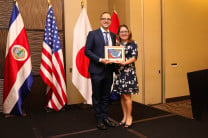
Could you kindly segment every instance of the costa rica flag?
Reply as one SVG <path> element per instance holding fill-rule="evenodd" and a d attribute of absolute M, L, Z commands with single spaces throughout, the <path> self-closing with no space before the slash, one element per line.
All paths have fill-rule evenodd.
<path fill-rule="evenodd" d="M 23 21 L 20 13 L 18 8 L 18 4 L 19 3 L 15 2 L 12 12 L 9 24 L 9 29 L 7 38 L 6 53 L 5 61 L 4 78 L 4 83 L 3 104 L 3 113 L 6 114 L 21 115 L 23 114 L 22 109 L 22 104 L 24 99 L 30 91 L 33 82 L 32 69 L 31 61 L 30 52 L 27 35 L 25 29 Z"/>

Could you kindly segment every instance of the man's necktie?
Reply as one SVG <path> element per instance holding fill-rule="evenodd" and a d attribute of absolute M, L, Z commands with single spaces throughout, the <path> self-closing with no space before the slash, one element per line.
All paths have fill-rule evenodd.
<path fill-rule="evenodd" d="M 107 38 L 108 32 L 104 32 L 105 36 L 104 35 L 105 45 L 108 46 L 109 45 L 108 36 Z"/>

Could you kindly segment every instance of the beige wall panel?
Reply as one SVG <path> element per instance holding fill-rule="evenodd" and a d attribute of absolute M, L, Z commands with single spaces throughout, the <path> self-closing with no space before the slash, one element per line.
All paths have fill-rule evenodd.
<path fill-rule="evenodd" d="M 120 24 L 127 24 L 129 27 L 129 0 L 109 0 L 109 10 L 112 14 L 114 10 L 116 11 L 119 18 Z"/>
<path fill-rule="evenodd" d="M 66 67 L 66 74 L 67 88 L 68 104 L 72 104 L 83 103 L 84 101 L 84 100 L 79 92 L 76 88 L 72 83 L 72 75 L 70 71 L 70 70 L 72 67 L 72 57 L 73 45 L 72 47 L 73 41 L 73 31 L 75 24 L 77 21 L 81 11 L 81 5 L 80 1 L 76 0 L 64 0 L 64 4 L 65 20 L 65 47 Z M 85 6 L 86 8 L 86 3 Z"/>
<path fill-rule="evenodd" d="M 207 35 L 208 29 L 208 0 L 182 0 L 184 1 L 178 0 L 168 0 L 164 2 L 164 27 L 163 31 L 164 35 L 164 41 L 163 41 L 165 49 L 165 53 L 164 57 L 165 61 L 165 88 L 166 98 L 176 97 L 180 96 L 189 95 L 189 91 L 187 77 L 187 72 L 191 72 L 197 70 L 207 69 L 208 65 L 208 53 L 207 55 L 208 47 Z M 173 63 L 178 63 L 177 67 L 170 66 Z"/>
<path fill-rule="evenodd" d="M 144 58 L 145 78 L 145 104 L 156 104 L 161 103 L 161 99 L 162 95 L 161 90 L 161 75 L 158 70 L 161 70 L 161 9 L 160 0 L 144 0 Z"/>
<path fill-rule="evenodd" d="M 100 26 L 100 14 L 103 12 L 107 11 L 109 12 L 108 4 L 108 0 L 87 0 L 87 8 L 88 6 L 87 10 L 89 19 L 93 30 L 99 28 Z"/>
<path fill-rule="evenodd" d="M 129 23 L 130 29 L 131 27 L 132 35 L 133 39 L 137 42 L 139 55 L 135 65 L 136 65 L 136 69 L 139 86 L 139 91 L 140 91 L 138 95 L 134 95 L 133 98 L 133 100 L 139 102 L 144 103 L 144 73 L 143 66 L 144 58 L 143 60 L 144 54 L 143 50 L 144 52 L 143 45 L 144 44 L 143 37 L 143 1 L 141 0 L 129 0 L 130 3 L 129 4 L 127 12 L 130 15 L 125 19 L 127 19 L 127 23 Z"/>

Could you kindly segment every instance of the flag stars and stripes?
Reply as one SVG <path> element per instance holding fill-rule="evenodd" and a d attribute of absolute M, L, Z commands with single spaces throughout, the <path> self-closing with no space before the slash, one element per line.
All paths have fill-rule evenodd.
<path fill-rule="evenodd" d="M 50 47 L 51 45 L 52 51 L 53 53 L 57 51 L 61 48 L 60 43 L 60 37 L 58 35 L 58 30 L 55 19 L 54 14 L 52 11 L 52 9 L 50 9 L 49 14 L 47 17 L 48 18 L 46 23 L 47 27 L 46 25 L 45 36 L 45 41 Z M 49 39 L 46 39 L 47 38 Z M 51 41 L 52 40 L 54 41 Z"/>
<path fill-rule="evenodd" d="M 48 86 L 49 91 L 50 90 L 51 91 L 47 93 L 48 100 L 47 98 L 47 107 L 51 108 L 57 111 L 61 109 L 66 103 L 66 89 L 65 78 L 63 60 L 63 56 L 62 49 L 58 32 L 58 28 L 57 28 L 52 6 L 50 6 L 48 11 L 48 15 L 46 21 L 45 32 L 44 36 L 43 49 L 41 63 L 41 67 L 40 74 L 44 81 Z"/>

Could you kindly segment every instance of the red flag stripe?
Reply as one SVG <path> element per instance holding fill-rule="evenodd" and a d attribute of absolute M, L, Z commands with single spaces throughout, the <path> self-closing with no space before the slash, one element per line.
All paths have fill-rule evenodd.
<path fill-rule="evenodd" d="M 46 63 L 51 62 L 49 59 L 50 59 L 52 58 L 51 54 L 48 52 L 51 52 L 46 50 L 48 49 L 43 48 L 42 51 L 42 55 L 46 57 L 41 57 L 46 59 L 44 60 L 47 60 L 48 59 L 48 62 Z"/>
<path fill-rule="evenodd" d="M 16 80 L 15 82 L 11 88 L 9 92 L 9 93 L 4 101 L 4 110 L 6 109 L 8 111 L 10 110 L 11 112 L 11 107 L 8 105 L 15 105 L 15 104 L 21 95 L 19 94 L 19 90 L 22 85 L 28 77 L 30 75 L 32 68 L 31 64 L 31 60 L 30 57 L 27 61 L 19 71 L 16 75 L 15 78 L 16 76 Z M 6 112 L 4 113 L 8 113 L 10 112 Z M 5 83 L 7 84 L 6 81 Z"/>
<path fill-rule="evenodd" d="M 57 111 L 59 111 L 59 107 L 58 109 L 56 105 L 53 101 L 53 99 L 51 99 L 48 104 L 47 106 Z"/>
<path fill-rule="evenodd" d="M 56 79 L 54 75 L 54 73 L 52 73 L 52 76 L 46 72 L 49 72 L 46 70 L 45 69 L 42 65 L 41 68 L 40 74 L 46 84 L 51 87 L 54 93 L 57 97 L 58 100 L 61 105 L 64 105 L 62 99 L 59 94 L 59 93 L 56 88 L 57 87 L 55 86 L 60 87 L 59 85 L 54 86 L 54 80 L 57 84 Z M 53 71 L 54 70 L 50 71 L 53 72 Z M 52 66 L 54 67 L 53 64 Z M 54 71 L 55 73 L 55 70 Z"/>
<path fill-rule="evenodd" d="M 56 86 L 54 86 L 52 82 L 53 82 L 55 78 L 52 77 L 54 76 L 53 72 L 51 78 L 48 73 L 45 73 L 48 71 L 44 70 L 43 65 L 41 68 L 40 74 L 46 84 L 51 87 L 54 93 L 57 97 L 58 100 L 61 105 L 65 105 L 63 103 L 63 101 L 65 102 L 65 101 L 64 99 L 62 102 L 62 99 L 59 94 L 57 90 L 56 91 Z M 53 80 L 50 79 L 54 78 L 53 79 Z"/>
<path fill-rule="evenodd" d="M 59 55 L 58 52 L 54 54 L 53 62 L 55 66 L 56 70 L 59 75 L 60 76 L 56 76 L 59 77 L 61 80 L 61 82 L 64 86 L 65 84 L 65 77 L 63 76 L 65 76 L 63 64 L 61 64 L 61 60 Z"/>
<path fill-rule="evenodd" d="M 42 70 L 40 70 L 40 75 L 45 83 L 51 88 L 52 88 L 52 82 L 46 75 L 45 77 L 45 72 L 44 74 Z"/>
<path fill-rule="evenodd" d="M 62 86 L 64 92 L 65 91 L 66 93 L 65 77 L 64 78 L 65 75 L 63 71 L 63 68 L 60 67 L 63 65 L 59 66 L 60 64 L 60 59 L 58 55 L 58 53 L 53 54 L 56 55 L 54 56 L 58 58 L 53 58 L 53 65 L 54 65 L 53 69 L 55 69 L 53 73 L 54 73 L 55 77 L 56 77 L 59 84 L 60 85 Z"/>
<path fill-rule="evenodd" d="M 51 49 L 44 41 L 43 43 L 42 54 L 43 54 L 47 57 L 49 58 L 47 59 L 51 59 L 52 57 L 51 53 L 52 53 Z"/>
<path fill-rule="evenodd" d="M 62 88 L 64 87 L 65 88 L 65 82 L 64 84 L 65 81 L 63 79 L 63 75 L 61 78 L 61 74 L 60 76 L 58 72 L 57 71 L 57 67 L 56 69 L 54 65 L 53 68 L 53 72 L 52 70 L 54 77 L 55 75 L 54 79 L 57 79 L 52 81 L 57 81 L 56 85 L 58 89 L 59 88 L 60 88 L 59 93 L 59 94 L 63 95 L 63 93 L 67 92 L 65 91 L 67 90 Z"/>
<path fill-rule="evenodd" d="M 64 69 L 63 59 L 60 57 L 64 57 L 63 56 L 62 50 L 61 52 L 59 49 L 58 54 L 55 54 L 57 60 L 58 59 L 57 61 L 61 61 L 59 62 L 58 62 L 60 69 L 61 72 L 60 72 L 62 75 L 65 82 L 65 76 L 64 78 L 65 74 Z"/>
<path fill-rule="evenodd" d="M 51 77 L 52 73 L 52 69 L 51 68 L 53 67 L 49 66 L 50 65 L 46 63 L 45 60 L 41 59 L 41 64 L 45 69 L 46 70 L 47 70 Z"/>
<path fill-rule="evenodd" d="M 55 95 L 57 99 L 57 100 L 59 103 L 59 105 L 60 103 L 63 107 L 65 103 L 64 99 L 63 101 L 61 95 L 62 97 L 61 93 L 62 93 L 60 86 L 54 77 L 53 82 L 54 82 L 52 87 L 53 93 L 54 95 L 51 96 L 53 97 Z"/>
<path fill-rule="evenodd" d="M 11 25 L 8 33 L 7 39 L 7 43 L 6 48 L 7 46 L 6 52 L 6 56 L 7 56 L 9 49 L 13 44 L 16 39 L 22 30 L 25 30 L 24 24 L 22 18 L 20 14 L 19 14 L 16 19 Z M 17 26 L 18 23 L 18 28 Z"/>
<path fill-rule="evenodd" d="M 5 62 L 5 70 L 9 70 L 10 71 L 5 71 L 5 76 L 9 76 L 4 78 L 4 82 L 10 82 L 6 84 L 8 85 L 4 85 L 4 91 L 3 102 L 6 99 L 12 87 L 16 81 L 17 75 L 17 74 L 22 67 L 28 59 L 30 57 L 30 53 L 28 51 L 28 58 L 23 61 L 18 61 L 18 65 L 16 59 L 13 58 L 12 54 L 12 50 L 13 46 L 17 44 L 19 45 L 23 45 L 26 50 L 26 47 L 30 47 L 24 43 L 25 39 L 23 39 L 25 36 L 25 32 L 23 31 L 21 31 L 19 35 L 17 37 L 15 41 L 12 46 L 10 46 L 8 54 L 6 57 Z M 22 43 L 22 39 L 24 40 Z M 12 67 L 12 71 L 11 69 Z"/>

